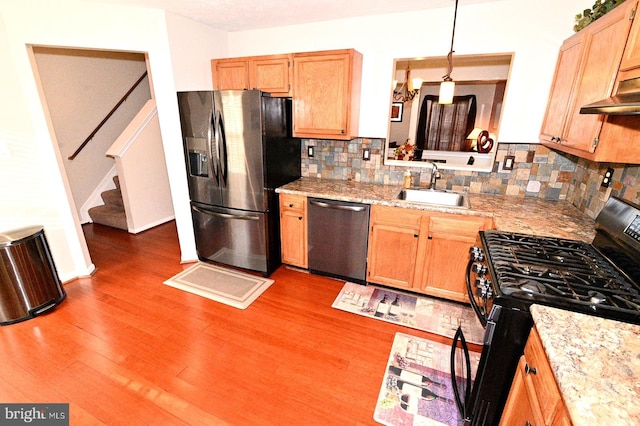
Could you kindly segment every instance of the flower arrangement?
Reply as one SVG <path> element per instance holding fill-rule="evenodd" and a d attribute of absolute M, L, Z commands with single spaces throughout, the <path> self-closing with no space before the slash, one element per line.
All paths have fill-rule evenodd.
<path fill-rule="evenodd" d="M 580 14 L 576 15 L 575 19 L 576 23 L 573 28 L 575 32 L 577 32 L 584 28 L 592 22 L 603 16 L 617 6 L 626 0 L 596 0 L 591 9 L 586 9 Z"/>
<path fill-rule="evenodd" d="M 403 143 L 405 144 L 400 145 L 396 148 L 394 152 L 396 159 L 401 160 L 412 160 L 414 156 L 414 152 L 415 146 L 407 142 Z"/>

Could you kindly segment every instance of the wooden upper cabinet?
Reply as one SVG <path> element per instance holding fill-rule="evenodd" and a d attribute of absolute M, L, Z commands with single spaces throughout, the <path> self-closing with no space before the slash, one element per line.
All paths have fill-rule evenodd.
<path fill-rule="evenodd" d="M 215 90 L 242 90 L 249 89 L 249 74 L 248 61 L 235 59 L 231 60 L 222 59 L 224 60 L 213 60 L 212 63 L 213 85 Z"/>
<path fill-rule="evenodd" d="M 541 143 L 552 148 L 594 161 L 633 163 L 640 163 L 640 147 L 636 147 L 637 143 L 631 144 L 629 139 L 640 139 L 640 126 L 635 119 L 594 114 L 580 114 L 580 108 L 584 105 L 609 97 L 613 93 L 620 78 L 619 70 L 624 66 L 623 55 L 626 59 L 627 67 L 639 60 L 635 41 L 636 35 L 630 33 L 638 0 L 628 0 L 567 40 L 561 48 L 545 117 L 541 131 L 540 139 Z"/>
<path fill-rule="evenodd" d="M 555 77 L 552 84 L 549 100 L 540 135 L 541 140 L 552 142 L 557 142 L 558 139 L 566 138 L 564 130 L 566 122 L 568 116 L 566 112 L 569 110 L 572 92 L 577 78 L 583 45 L 583 41 L 585 33 L 578 33 L 565 41 L 561 47 L 558 57 L 555 73 Z"/>
<path fill-rule="evenodd" d="M 273 96 L 291 96 L 291 55 L 272 55 L 211 60 L 214 89 L 219 90 L 247 90 L 256 89 L 269 93 Z"/>
<path fill-rule="evenodd" d="M 362 65 L 362 54 L 352 49 L 301 53 L 293 54 L 293 64 L 294 136 L 306 138 L 320 138 L 349 140 L 358 136 L 360 92 Z"/>
<path fill-rule="evenodd" d="M 631 1 L 620 6 L 593 23 L 590 27 L 585 40 L 585 48 L 582 59 L 582 64 L 576 87 L 574 103 L 570 109 L 567 124 L 566 140 L 561 140 L 561 144 L 584 151 L 593 152 L 598 144 L 600 131 L 604 120 L 602 116 L 594 114 L 579 114 L 580 108 L 584 105 L 603 99 L 611 95 L 622 55 L 631 24 L 630 18 L 631 12 L 630 7 L 635 7 L 635 2 Z"/>
<path fill-rule="evenodd" d="M 620 71 L 626 71 L 637 68 L 640 68 L 640 19 L 635 19 L 638 12 L 636 7 L 633 14 L 634 18 L 633 22 L 626 45 L 620 67 Z"/>

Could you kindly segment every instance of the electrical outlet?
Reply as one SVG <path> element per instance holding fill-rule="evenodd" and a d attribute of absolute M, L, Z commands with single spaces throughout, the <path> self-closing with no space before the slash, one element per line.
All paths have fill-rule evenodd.
<path fill-rule="evenodd" d="M 514 165 L 515 161 L 515 156 L 511 155 L 509 156 L 505 156 L 503 164 L 503 170 L 513 170 Z"/>
<path fill-rule="evenodd" d="M 308 156 L 309 158 L 313 158 L 314 156 L 314 146 L 308 146 Z"/>
<path fill-rule="evenodd" d="M 605 173 L 601 185 L 603 187 L 608 187 L 610 186 L 614 170 L 613 168 L 608 168 Z"/>
<path fill-rule="evenodd" d="M 365 161 L 369 161 L 370 159 L 370 148 L 364 148 L 363 151 L 362 160 Z"/>

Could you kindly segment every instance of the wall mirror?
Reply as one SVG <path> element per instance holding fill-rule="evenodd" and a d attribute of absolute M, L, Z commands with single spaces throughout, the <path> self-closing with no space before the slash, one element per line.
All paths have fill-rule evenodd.
<path fill-rule="evenodd" d="M 455 83 L 454 102 L 449 105 L 438 105 L 439 85 L 447 70 L 447 56 L 438 57 L 395 59 L 393 80 L 391 86 L 391 99 L 388 137 L 385 148 L 385 164 L 412 167 L 431 167 L 431 162 L 435 162 L 442 169 L 456 169 L 482 171 L 491 171 L 497 149 L 500 123 L 505 95 L 513 57 L 513 53 L 453 56 L 453 71 L 451 75 Z"/>

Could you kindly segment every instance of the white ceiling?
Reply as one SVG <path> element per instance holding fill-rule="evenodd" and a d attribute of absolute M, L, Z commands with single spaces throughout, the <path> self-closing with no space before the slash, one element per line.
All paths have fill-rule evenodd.
<path fill-rule="evenodd" d="M 225 31 L 237 31 L 300 24 L 355 17 L 447 7 L 452 7 L 456 0 L 82 0 L 89 2 L 109 3 L 162 9 Z M 485 3 L 505 0 L 459 0 L 459 7 L 470 4 Z"/>

